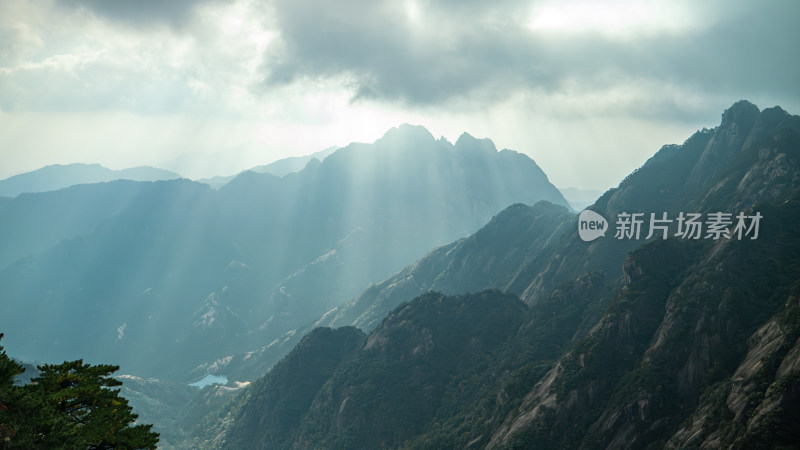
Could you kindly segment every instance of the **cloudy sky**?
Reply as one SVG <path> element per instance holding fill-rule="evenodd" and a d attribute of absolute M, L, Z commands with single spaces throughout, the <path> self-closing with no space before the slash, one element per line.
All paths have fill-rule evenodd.
<path fill-rule="evenodd" d="M 147 164 L 178 170 L 186 176 L 226 175 L 244 168 L 355 141 L 371 142 L 401 123 L 419 124 L 454 141 L 463 131 L 532 156 L 558 187 L 605 189 L 614 185 L 666 143 L 681 143 L 696 129 L 718 125 L 721 111 L 743 97 L 763 108 L 779 105 L 793 114 L 800 113 L 800 1 L 610 1 L 342 0 L 326 2 L 305 0 L 1 0 L 0 5 L 0 178 L 54 163 L 98 162 L 114 169 Z"/>

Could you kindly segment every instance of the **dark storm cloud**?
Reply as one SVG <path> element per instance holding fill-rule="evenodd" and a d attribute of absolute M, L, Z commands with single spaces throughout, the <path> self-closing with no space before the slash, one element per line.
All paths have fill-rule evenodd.
<path fill-rule="evenodd" d="M 156 23 L 166 23 L 173 26 L 183 25 L 190 17 L 195 8 L 202 4 L 214 2 L 224 2 L 228 0 L 57 0 L 63 5 L 69 7 L 79 7 L 84 8 L 98 15 L 112 20 L 137 26 L 146 26 Z"/>
<path fill-rule="evenodd" d="M 596 33 L 552 34 L 530 32 L 525 23 L 531 7 L 529 2 L 419 2 L 421 13 L 419 21 L 411 20 L 404 2 L 348 0 L 322 3 L 309 0 L 277 0 L 274 4 L 282 45 L 271 49 L 266 57 L 265 76 L 266 84 L 279 84 L 306 77 L 352 76 L 358 96 L 399 100 L 426 105 L 468 95 L 504 96 L 521 89 L 557 92 L 569 82 L 588 90 L 606 88 L 621 83 L 645 79 L 682 86 L 702 93 L 739 96 L 763 95 L 782 96 L 798 102 L 800 71 L 799 31 L 800 3 L 792 1 L 749 2 L 717 2 L 694 6 L 699 25 L 683 33 L 645 33 L 628 39 Z"/>
<path fill-rule="evenodd" d="M 671 42 L 664 42 L 657 48 L 661 58 L 661 64 L 657 67 L 670 75 L 689 82 L 694 82 L 706 88 L 731 92 L 741 89 L 770 93 L 785 93 L 795 98 L 800 94 L 800 48 L 797 44 L 800 40 L 800 29 L 797 25 L 800 18 L 800 3 L 793 1 L 775 2 L 752 2 L 748 8 L 726 12 L 722 11 L 723 19 L 701 33 Z"/>
<path fill-rule="evenodd" d="M 476 17 L 489 18 L 498 5 L 491 10 L 477 2 L 462 4 L 455 2 L 448 8 L 431 4 L 436 14 L 428 16 L 424 11 L 419 23 L 410 22 L 404 2 L 346 0 L 329 5 L 307 0 L 280 0 L 275 3 L 277 19 L 285 46 L 271 52 L 267 59 L 268 83 L 288 82 L 303 76 L 332 76 L 342 74 L 354 75 L 357 79 L 359 96 L 407 98 L 413 101 L 437 101 L 494 81 L 498 72 L 515 77 L 522 73 L 535 69 L 535 64 L 524 60 L 524 50 L 511 42 L 519 39 L 520 29 L 489 29 L 482 23 L 472 23 Z"/>

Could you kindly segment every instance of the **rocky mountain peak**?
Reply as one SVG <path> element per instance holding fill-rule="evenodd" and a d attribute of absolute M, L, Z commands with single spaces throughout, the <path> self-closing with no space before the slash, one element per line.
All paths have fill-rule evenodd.
<path fill-rule="evenodd" d="M 424 142 L 429 143 L 435 141 L 434 136 L 424 126 L 405 123 L 397 127 L 388 130 L 378 142 L 406 141 L 415 142 Z"/>
<path fill-rule="evenodd" d="M 780 108 L 771 108 L 761 112 L 755 104 L 742 100 L 729 107 L 722 115 L 722 120 L 719 127 L 715 128 L 712 137 L 707 143 L 689 177 L 689 183 L 693 185 L 703 184 L 714 179 L 739 156 L 751 149 L 753 145 L 761 145 L 768 136 L 775 135 L 778 129 L 785 128 L 793 128 L 800 131 L 800 124 L 796 123 L 797 117 L 788 115 Z"/>
<path fill-rule="evenodd" d="M 497 150 L 492 140 L 487 138 L 479 139 L 465 132 L 461 134 L 461 135 L 456 142 L 455 149 L 459 151 L 463 151 L 479 153 L 496 153 Z"/>
<path fill-rule="evenodd" d="M 761 112 L 758 107 L 752 103 L 746 100 L 740 100 L 723 112 L 721 126 L 725 128 L 735 125 L 745 133 L 749 132 Z"/>

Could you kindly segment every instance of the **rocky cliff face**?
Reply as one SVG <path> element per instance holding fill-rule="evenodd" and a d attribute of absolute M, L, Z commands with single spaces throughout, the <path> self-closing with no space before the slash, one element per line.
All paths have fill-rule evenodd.
<path fill-rule="evenodd" d="M 498 376 L 490 374 L 472 377 L 491 365 L 492 353 L 519 329 L 527 309 L 516 297 L 495 291 L 483 293 L 454 297 L 431 293 L 399 306 L 364 341 L 362 333 L 351 327 L 337 329 L 319 328 L 308 335 L 263 379 L 253 385 L 229 410 L 213 421 L 219 425 L 206 436 L 193 442 L 193 447 L 218 448 L 368 448 L 394 447 L 419 435 L 431 421 L 447 416 L 443 412 L 453 407 L 453 398 L 478 389 L 482 380 Z"/>
<path fill-rule="evenodd" d="M 798 324 L 800 320 L 797 295 L 791 295 L 785 304 L 784 309 L 757 330 L 748 340 L 748 351 L 738 364 L 732 376 L 716 383 L 707 389 L 700 401 L 699 407 L 668 441 L 670 447 L 718 448 L 732 446 L 738 448 L 770 447 L 779 444 L 797 443 L 800 436 L 796 426 L 796 414 L 800 406 L 798 392 L 800 388 L 800 354 Z"/>
<path fill-rule="evenodd" d="M 597 418 L 605 405 L 618 389 L 625 387 L 630 380 L 628 375 L 646 350 L 646 344 L 657 328 L 664 313 L 670 291 L 674 288 L 678 277 L 685 272 L 698 251 L 696 244 L 677 241 L 660 241 L 632 253 L 624 263 L 624 282 L 602 318 L 567 354 L 562 357 L 525 398 L 521 406 L 510 414 L 493 435 L 488 447 L 492 448 L 534 441 L 546 443 L 548 447 L 577 447 L 587 430 L 591 433 L 611 427 L 613 423 L 622 422 L 631 417 L 641 416 L 644 410 L 652 408 L 647 400 Z M 590 447 L 598 443 L 595 438 L 587 437 Z M 570 429 L 584 430 L 584 434 L 567 432 Z M 664 261 L 671 262 L 664 268 Z"/>

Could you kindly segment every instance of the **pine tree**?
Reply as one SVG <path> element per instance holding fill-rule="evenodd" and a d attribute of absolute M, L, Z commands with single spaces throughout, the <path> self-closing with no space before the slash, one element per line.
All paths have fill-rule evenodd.
<path fill-rule="evenodd" d="M 16 430 L 13 424 L 13 419 L 9 410 L 9 405 L 15 403 L 17 393 L 14 386 L 14 378 L 24 372 L 22 366 L 8 357 L 2 346 L 0 346 L 0 447 L 4 448 L 11 442 L 14 437 Z M 3 333 L 0 333 L 0 341 L 3 337 Z"/>
<path fill-rule="evenodd" d="M 39 366 L 40 374 L 24 386 L 13 386 L 13 378 L 23 371 L 22 367 L 9 358 L 0 348 L 0 448 L 24 448 L 107 449 L 155 449 L 158 442 L 158 434 L 151 431 L 152 425 L 135 425 L 137 415 L 133 414 L 127 400 L 119 394 L 120 381 L 109 376 L 120 367 L 111 365 L 95 365 L 85 364 L 80 360 L 54 365 Z"/>

